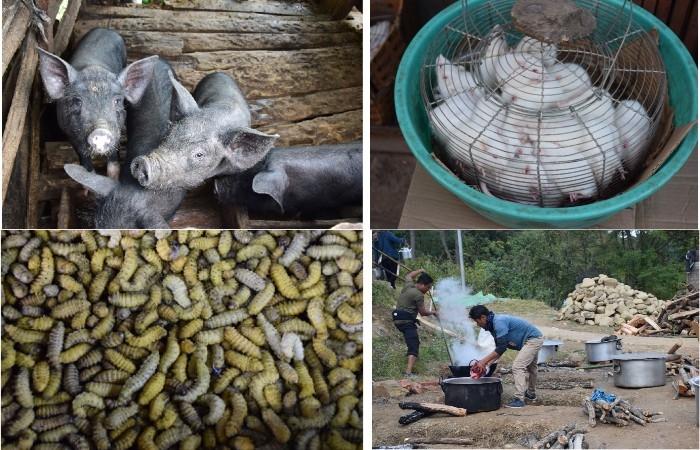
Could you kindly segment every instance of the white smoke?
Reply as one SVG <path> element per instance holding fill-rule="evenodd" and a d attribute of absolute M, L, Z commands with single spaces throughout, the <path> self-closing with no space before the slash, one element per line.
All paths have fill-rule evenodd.
<path fill-rule="evenodd" d="M 495 349 L 495 343 L 489 332 L 477 327 L 476 323 L 468 317 L 468 311 L 471 306 L 484 302 L 483 297 L 477 298 L 472 297 L 472 289 L 468 286 L 464 290 L 459 279 L 455 278 L 448 278 L 439 280 L 435 286 L 435 298 L 437 303 L 440 320 L 444 328 L 455 333 L 458 337 L 447 335 L 451 353 L 454 365 L 465 366 L 473 359 L 480 359 Z M 478 336 L 474 328 L 479 329 Z"/>

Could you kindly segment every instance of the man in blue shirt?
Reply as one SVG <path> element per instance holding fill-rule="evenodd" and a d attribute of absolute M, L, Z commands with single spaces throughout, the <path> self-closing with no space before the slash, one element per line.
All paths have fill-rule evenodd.
<path fill-rule="evenodd" d="M 388 231 L 379 231 L 375 245 L 375 248 L 388 256 L 379 254 L 380 261 L 380 265 L 383 269 L 387 280 L 394 289 L 396 288 L 395 284 L 397 276 L 397 262 L 399 258 L 399 253 L 397 247 L 403 244 L 404 240 L 396 236 L 392 233 Z"/>
<path fill-rule="evenodd" d="M 469 310 L 469 317 L 475 321 L 478 326 L 490 332 L 494 338 L 496 345 L 495 350 L 480 360 L 477 364 L 483 373 L 490 364 L 497 359 L 509 348 L 520 351 L 511 365 L 515 383 L 515 397 L 505 406 L 511 408 L 521 408 L 525 406 L 525 400 L 535 401 L 536 397 L 537 360 L 539 351 L 543 344 L 543 335 L 535 326 L 520 318 L 502 314 L 495 314 L 482 305 L 476 305 Z"/>

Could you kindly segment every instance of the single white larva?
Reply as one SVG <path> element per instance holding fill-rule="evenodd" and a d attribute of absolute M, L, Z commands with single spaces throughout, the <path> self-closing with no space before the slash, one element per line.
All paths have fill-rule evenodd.
<path fill-rule="evenodd" d="M 188 295 L 187 287 L 183 279 L 175 275 L 171 274 L 166 276 L 163 280 L 162 285 L 168 289 L 172 292 L 173 300 L 177 303 L 184 308 L 189 308 L 192 304 L 192 303 Z"/>

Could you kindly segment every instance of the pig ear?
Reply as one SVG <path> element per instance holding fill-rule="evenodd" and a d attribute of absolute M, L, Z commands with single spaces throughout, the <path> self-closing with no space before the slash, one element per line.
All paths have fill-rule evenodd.
<path fill-rule="evenodd" d="M 74 180 L 92 191 L 97 195 L 101 197 L 105 197 L 119 184 L 111 178 L 87 171 L 84 167 L 76 164 L 65 164 L 64 167 L 65 172 Z"/>
<path fill-rule="evenodd" d="M 171 121 L 177 121 L 188 115 L 189 115 L 200 109 L 195 100 L 192 96 L 182 84 L 178 82 L 171 70 L 169 70 L 168 74 L 172 84 L 173 88 L 170 117 Z"/>
<path fill-rule="evenodd" d="M 159 57 L 155 55 L 150 57 L 138 60 L 127 66 L 118 76 L 118 80 L 124 89 L 126 100 L 132 104 L 136 104 L 141 98 L 152 78 L 155 66 Z"/>
<path fill-rule="evenodd" d="M 282 172 L 263 171 L 255 175 L 252 185 L 253 191 L 259 194 L 266 194 L 271 196 L 278 204 L 284 214 L 283 196 L 288 186 L 288 178 L 286 174 Z"/>
<path fill-rule="evenodd" d="M 77 78 L 77 72 L 70 64 L 59 57 L 38 47 L 40 60 L 39 67 L 40 74 L 47 92 L 50 97 L 55 100 L 63 97 L 65 88 Z"/>
<path fill-rule="evenodd" d="M 226 155 L 230 167 L 233 172 L 240 172 L 248 169 L 254 166 L 258 163 L 263 160 L 279 136 L 266 134 L 253 129 L 242 127 L 230 134 L 223 137 L 222 140 L 229 151 Z"/>

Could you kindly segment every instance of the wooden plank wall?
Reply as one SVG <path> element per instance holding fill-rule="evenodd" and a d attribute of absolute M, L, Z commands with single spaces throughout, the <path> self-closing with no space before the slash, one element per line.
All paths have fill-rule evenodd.
<path fill-rule="evenodd" d="M 669 26 L 679 37 L 686 46 L 697 63 L 697 56 L 698 34 L 697 36 L 698 20 L 698 0 L 634 0 L 634 3 L 648 10 Z"/>

